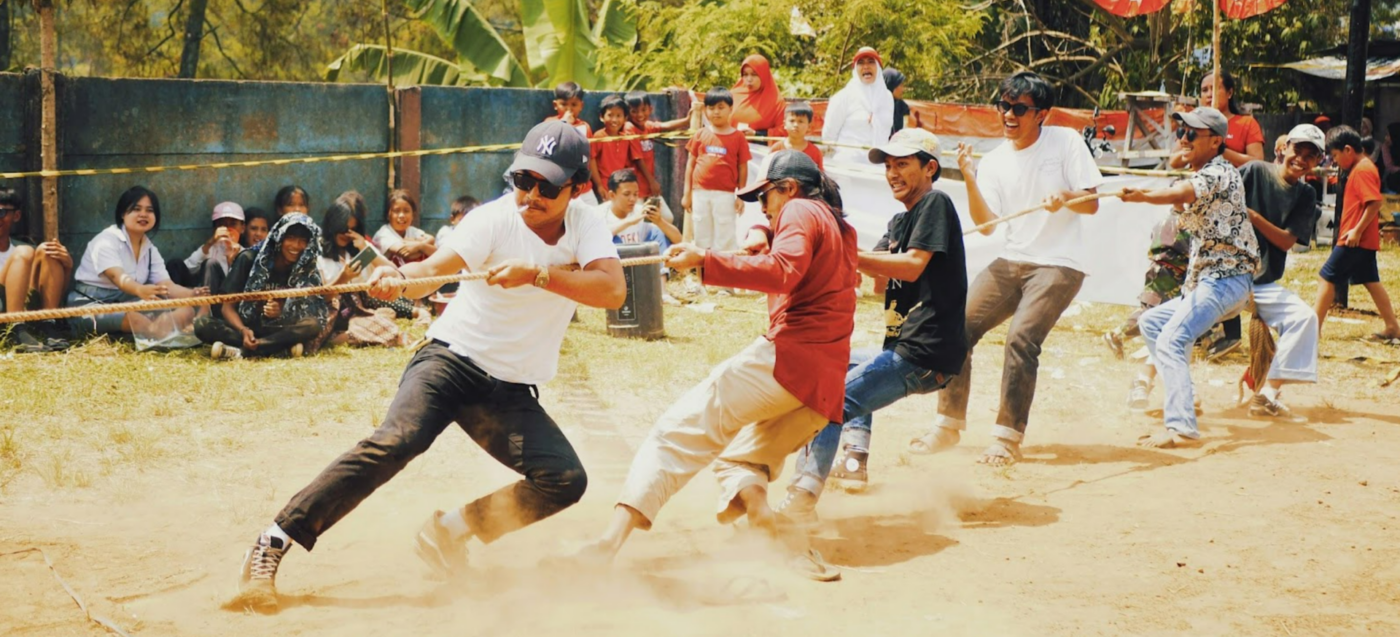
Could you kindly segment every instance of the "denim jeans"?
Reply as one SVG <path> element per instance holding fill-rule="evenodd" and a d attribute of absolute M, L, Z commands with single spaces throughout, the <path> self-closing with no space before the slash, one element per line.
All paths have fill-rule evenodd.
<path fill-rule="evenodd" d="M 1194 289 L 1145 313 L 1138 322 L 1149 353 L 1165 386 L 1164 421 L 1167 429 L 1186 438 L 1197 439 L 1199 435 L 1194 409 L 1194 390 L 1190 376 L 1189 360 L 1192 344 L 1222 319 L 1241 309 L 1248 300 L 1252 289 L 1252 278 L 1246 274 L 1220 279 L 1202 278 Z"/>
<path fill-rule="evenodd" d="M 867 349 L 853 350 L 846 380 L 843 416 L 845 423 L 829 423 L 798 455 L 793 485 L 819 496 L 830 471 L 844 430 L 863 433 L 867 446 L 873 421 L 872 413 L 908 396 L 934 392 L 947 385 L 951 377 L 912 364 L 892 350 Z"/>
<path fill-rule="evenodd" d="M 938 413 L 965 422 L 970 393 L 973 349 L 983 335 L 1009 319 L 1011 323 L 1006 339 L 999 411 L 993 433 L 995 437 L 1019 443 L 1023 438 L 1035 392 L 1041 346 L 1060 316 L 1079 293 L 1085 274 L 1070 268 L 1009 261 L 998 257 L 976 278 L 969 289 L 966 311 L 966 330 L 969 340 L 968 357 L 961 372 L 954 377 L 940 397 Z"/>
<path fill-rule="evenodd" d="M 427 449 L 449 424 L 456 422 L 486 453 L 523 476 L 521 480 L 465 505 L 463 514 L 474 535 L 485 543 L 554 514 L 579 501 L 588 483 L 580 460 L 566 437 L 539 404 L 534 386 L 508 383 L 490 377 L 467 358 L 456 355 L 436 340 L 420 350 L 408 364 L 384 423 L 372 434 L 334 461 L 288 503 L 274 521 L 297 543 L 311 551 L 318 537 Z"/>

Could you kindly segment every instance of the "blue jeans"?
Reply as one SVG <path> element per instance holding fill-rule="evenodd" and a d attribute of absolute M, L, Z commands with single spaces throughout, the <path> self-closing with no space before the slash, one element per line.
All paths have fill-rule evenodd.
<path fill-rule="evenodd" d="M 1194 289 L 1143 314 L 1138 323 L 1150 355 L 1165 386 L 1164 423 L 1168 430 L 1190 439 L 1199 439 L 1199 435 L 1194 408 L 1194 390 L 1190 376 L 1190 351 L 1193 343 L 1221 320 L 1240 310 L 1249 299 L 1252 288 L 1252 278 L 1245 274 L 1222 279 L 1201 279 Z"/>
<path fill-rule="evenodd" d="M 863 433 L 868 444 L 873 412 L 910 395 L 931 393 L 944 387 L 952 377 L 914 365 L 891 350 L 867 349 L 852 351 L 845 388 L 845 399 L 843 411 L 844 427 L 839 423 L 830 423 L 805 447 L 799 452 L 793 485 L 816 495 L 820 495 L 838 449 L 843 430 L 853 430 Z"/>

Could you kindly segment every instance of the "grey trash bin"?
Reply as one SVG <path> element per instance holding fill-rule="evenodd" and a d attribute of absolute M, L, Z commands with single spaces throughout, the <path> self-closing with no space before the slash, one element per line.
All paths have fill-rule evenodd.
<path fill-rule="evenodd" d="M 624 267 L 627 294 L 623 304 L 619 309 L 607 311 L 607 328 L 611 336 L 652 340 L 664 337 L 661 266 L 657 264 Z M 618 246 L 619 256 L 624 259 L 659 255 L 660 245 L 654 242 Z"/>

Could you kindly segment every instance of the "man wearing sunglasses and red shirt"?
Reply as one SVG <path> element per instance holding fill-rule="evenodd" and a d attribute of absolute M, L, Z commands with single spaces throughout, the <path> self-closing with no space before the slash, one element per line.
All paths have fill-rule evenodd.
<path fill-rule="evenodd" d="M 1066 206 L 1068 200 L 1094 193 L 1104 180 L 1079 133 L 1068 128 L 1043 126 L 1054 101 L 1051 85 L 1035 73 L 1022 71 L 1001 82 L 997 107 L 1001 113 L 1005 142 L 984 157 L 974 171 L 971 146 L 958 144 L 958 163 L 966 183 L 972 222 L 979 225 L 1040 204 L 1046 209 L 999 225 L 1008 227 L 1004 251 L 970 284 L 966 305 L 966 332 L 969 343 L 967 361 L 940 395 L 937 422 L 928 433 L 910 442 L 911 453 L 935 453 L 956 446 L 965 427 L 971 380 L 971 352 L 982 335 L 1011 319 L 1004 351 L 1005 360 L 993 443 L 978 461 L 998 467 L 1020 461 L 1020 449 L 1035 391 L 1039 352 L 1053 326 L 1078 293 L 1086 273 L 1077 255 L 1086 249 L 1081 216 L 1098 212 L 1097 200 Z M 981 231 L 990 235 L 998 226 Z"/>
<path fill-rule="evenodd" d="M 439 287 L 403 283 L 403 279 L 454 274 L 463 270 L 489 273 L 488 279 L 464 282 L 442 316 L 428 329 L 428 343 L 409 362 L 384 422 L 375 432 L 337 459 L 290 501 L 245 556 L 237 607 L 274 612 L 278 604 L 274 581 L 281 559 L 294 541 L 311 551 L 318 537 L 422 453 L 454 421 L 492 457 L 523 476 L 521 480 L 446 513 L 434 512 L 417 535 L 417 553 L 436 574 L 451 579 L 466 568 L 467 541 L 473 536 L 486 543 L 564 510 L 582 498 L 587 482 L 584 468 L 567 438 L 540 405 L 538 386 L 555 376 L 562 339 L 577 305 L 614 309 L 623 303 L 626 291 L 622 270 L 608 227 L 589 205 L 572 200 L 576 189 L 589 182 L 589 144 L 582 134 L 566 122 L 548 121 L 532 128 L 509 170 L 515 191 L 474 210 L 458 225 L 437 252 L 423 262 L 376 268 L 370 279 L 372 295 L 379 299 L 423 298 Z"/>

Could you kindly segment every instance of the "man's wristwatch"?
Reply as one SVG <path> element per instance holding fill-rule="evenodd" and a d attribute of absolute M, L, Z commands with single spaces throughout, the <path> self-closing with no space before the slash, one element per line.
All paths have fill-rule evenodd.
<path fill-rule="evenodd" d="M 543 289 L 548 287 L 550 280 L 549 270 L 548 266 L 538 266 L 538 272 L 533 283 L 535 287 Z"/>

